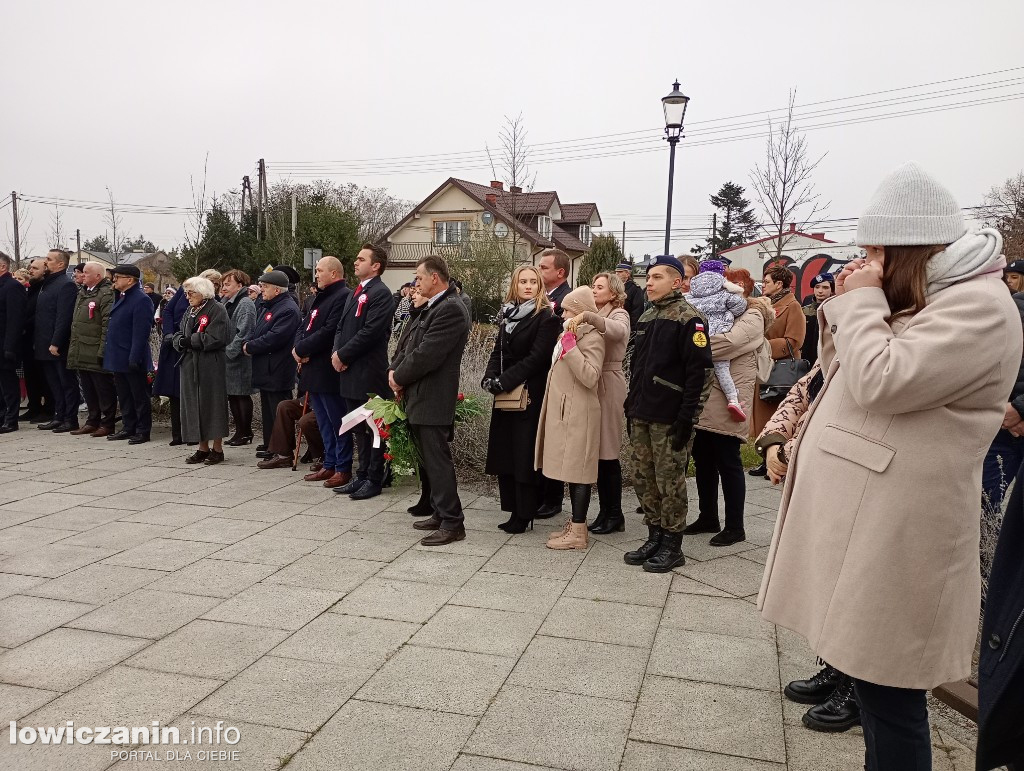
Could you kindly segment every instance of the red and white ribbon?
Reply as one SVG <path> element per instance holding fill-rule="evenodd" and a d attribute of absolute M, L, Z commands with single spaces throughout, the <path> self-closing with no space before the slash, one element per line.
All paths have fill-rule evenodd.
<path fill-rule="evenodd" d="M 319 309 L 313 309 L 310 316 L 306 331 L 309 332 L 311 329 L 315 319 L 317 317 Z"/>
<path fill-rule="evenodd" d="M 201 334 L 209 321 L 208 315 L 204 315 L 199 318 L 198 330 Z"/>
<path fill-rule="evenodd" d="M 357 408 L 344 416 L 338 433 L 340 437 L 364 421 L 370 428 L 373 435 L 373 447 L 378 449 L 381 445 L 381 436 L 377 425 L 373 417 L 373 410 L 364 405 Z"/>
<path fill-rule="evenodd" d="M 96 306 L 96 302 L 91 300 L 88 304 L 88 315 L 89 319 L 93 319 Z"/>
<path fill-rule="evenodd" d="M 363 308 L 367 301 L 367 295 L 364 293 L 359 295 L 357 303 L 357 308 L 355 316 L 360 317 L 363 311 Z"/>

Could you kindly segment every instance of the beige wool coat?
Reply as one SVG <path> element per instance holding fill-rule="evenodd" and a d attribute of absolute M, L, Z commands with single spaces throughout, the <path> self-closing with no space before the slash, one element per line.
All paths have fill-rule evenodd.
<path fill-rule="evenodd" d="M 740 402 L 748 416 L 747 420 L 740 422 L 733 421 L 727 407 L 728 401 L 717 379 L 713 378 L 711 390 L 696 428 L 720 434 L 736 437 L 746 441 L 750 434 L 750 418 L 756 391 L 757 365 L 757 350 L 765 339 L 765 331 L 775 317 L 769 299 L 761 297 L 748 299 L 748 310 L 735 319 L 733 326 L 728 332 L 710 336 L 710 343 L 713 361 L 729 361 L 731 375 L 737 388 Z"/>
<path fill-rule="evenodd" d="M 624 416 L 624 403 L 627 393 L 627 387 L 622 367 L 630 331 L 630 317 L 623 308 L 614 308 L 609 304 L 596 313 L 584 312 L 584 321 L 593 325 L 605 339 L 605 354 L 598 389 L 601 412 L 601 423 L 599 459 L 604 460 L 614 460 L 620 457 Z"/>
<path fill-rule="evenodd" d="M 758 602 L 766 619 L 801 634 L 821 658 L 851 676 L 886 686 L 925 689 L 969 676 L 980 611 L 979 531 L 982 462 L 1001 421 L 1020 363 L 1022 344 L 1019 313 L 999 277 L 989 275 L 958 283 L 934 294 L 921 312 L 886 324 L 889 309 L 883 290 L 866 286 L 826 301 L 818 311 L 825 382 L 794 447 Z"/>
<path fill-rule="evenodd" d="M 605 352 L 605 339 L 591 324 L 583 323 L 577 330 L 577 345 L 560 359 L 554 362 L 548 374 L 546 390 L 542 404 L 535 448 L 535 468 L 542 471 L 546 478 L 572 483 L 592 484 L 596 482 L 601 438 L 601 407 L 598 392 Z"/>

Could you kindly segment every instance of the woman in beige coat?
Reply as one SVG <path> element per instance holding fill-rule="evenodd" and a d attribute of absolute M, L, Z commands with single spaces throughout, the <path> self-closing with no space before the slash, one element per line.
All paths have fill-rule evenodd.
<path fill-rule="evenodd" d="M 1000 424 L 1019 367 L 1022 345 L 1019 314 L 999 278 L 1004 264 L 1000 234 L 991 229 L 966 234 L 959 206 L 950 193 L 913 164 L 906 164 L 885 180 L 858 224 L 857 242 L 866 248 L 867 260 L 853 260 L 837 278 L 837 295 L 818 308 L 824 387 L 811 407 L 793 451 L 759 599 L 764 618 L 804 635 L 817 655 L 853 678 L 862 716 L 868 769 L 931 768 L 925 689 L 969 676 L 980 611 L 979 531 L 982 459 Z"/>
<path fill-rule="evenodd" d="M 586 521 L 592 486 L 597 480 L 601 433 L 601 410 L 598 389 L 605 353 L 605 339 L 591 323 L 580 323 L 574 332 L 565 330 L 555 347 L 541 411 L 535 450 L 535 466 L 546 478 L 568 482 L 572 511 L 571 518 L 562 531 L 548 540 L 547 547 L 555 549 L 586 549 L 588 541 Z M 591 288 L 580 287 L 567 294 L 561 304 L 565 315 L 571 318 L 586 312 L 596 313 L 597 309 Z"/>
<path fill-rule="evenodd" d="M 741 447 L 750 434 L 750 421 L 736 422 L 727 408 L 728 400 L 716 377 L 695 430 L 692 450 L 699 503 L 699 515 L 695 521 L 682 530 L 685 535 L 716 533 L 710 540 L 712 546 L 727 546 L 745 540 L 744 516 L 745 494 L 745 478 L 741 455 Z M 742 404 L 751 404 L 755 398 L 757 371 L 757 351 L 765 340 L 765 333 L 774 319 L 774 312 L 768 297 L 750 298 L 748 310 L 735 320 L 730 330 L 710 337 L 711 350 L 715 361 L 727 361 Z M 719 515 L 719 487 L 720 481 L 725 511 L 725 527 L 721 527 Z"/>
<path fill-rule="evenodd" d="M 794 273 L 783 267 L 777 266 L 768 270 L 764 275 L 763 294 L 771 299 L 775 313 L 775 320 L 764 334 L 771 346 L 773 360 L 787 359 L 794 356 L 799 359 L 806 333 L 806 319 L 801 306 L 792 293 L 791 287 L 794 280 Z M 752 436 L 758 436 L 769 418 L 777 407 L 776 403 L 765 402 L 756 394 L 754 401 Z M 765 470 L 763 465 L 748 472 L 754 476 L 765 476 Z"/>
<path fill-rule="evenodd" d="M 601 413 L 600 443 L 597 482 L 600 512 L 588 529 L 596 535 L 624 531 L 625 521 L 621 505 L 622 477 L 620 455 L 624 417 L 624 404 L 627 388 L 622 366 L 630 331 L 630 317 L 624 309 L 626 291 L 623 282 L 613 273 L 603 272 L 594 276 L 591 287 L 598 312 L 587 311 L 571 319 L 566 328 L 574 332 L 582 323 L 592 324 L 605 339 L 605 353 L 598 390 Z"/>

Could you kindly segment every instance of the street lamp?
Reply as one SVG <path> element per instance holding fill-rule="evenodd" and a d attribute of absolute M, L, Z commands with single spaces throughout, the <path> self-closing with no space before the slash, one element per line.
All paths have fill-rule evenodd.
<path fill-rule="evenodd" d="M 670 145 L 670 157 L 664 254 L 670 254 L 671 226 L 674 173 L 674 165 L 676 146 L 682 135 L 684 117 L 689 100 L 679 89 L 680 85 L 677 79 L 673 84 L 673 91 L 662 99 L 665 121 L 665 132 L 666 138 Z"/>

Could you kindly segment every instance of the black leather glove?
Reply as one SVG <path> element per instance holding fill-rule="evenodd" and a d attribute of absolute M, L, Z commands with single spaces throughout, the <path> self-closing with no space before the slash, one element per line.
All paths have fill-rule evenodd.
<path fill-rule="evenodd" d="M 162 342 L 165 343 L 171 343 L 173 340 L 174 335 L 172 334 L 167 334 L 162 337 Z"/>
<path fill-rule="evenodd" d="M 143 371 L 143 364 L 135 362 L 130 362 L 128 366 L 129 371 L 136 373 Z"/>
<path fill-rule="evenodd" d="M 671 442 L 672 451 L 679 452 L 685 448 L 693 433 L 693 423 L 688 420 L 678 420 L 669 428 L 669 435 Z"/>
<path fill-rule="evenodd" d="M 485 387 L 488 392 L 495 395 L 499 394 L 505 391 L 501 384 L 500 379 L 496 378 L 488 379 L 487 385 Z"/>
<path fill-rule="evenodd" d="M 178 346 L 181 351 L 188 350 L 192 348 L 190 335 L 181 334 L 178 338 Z"/>

